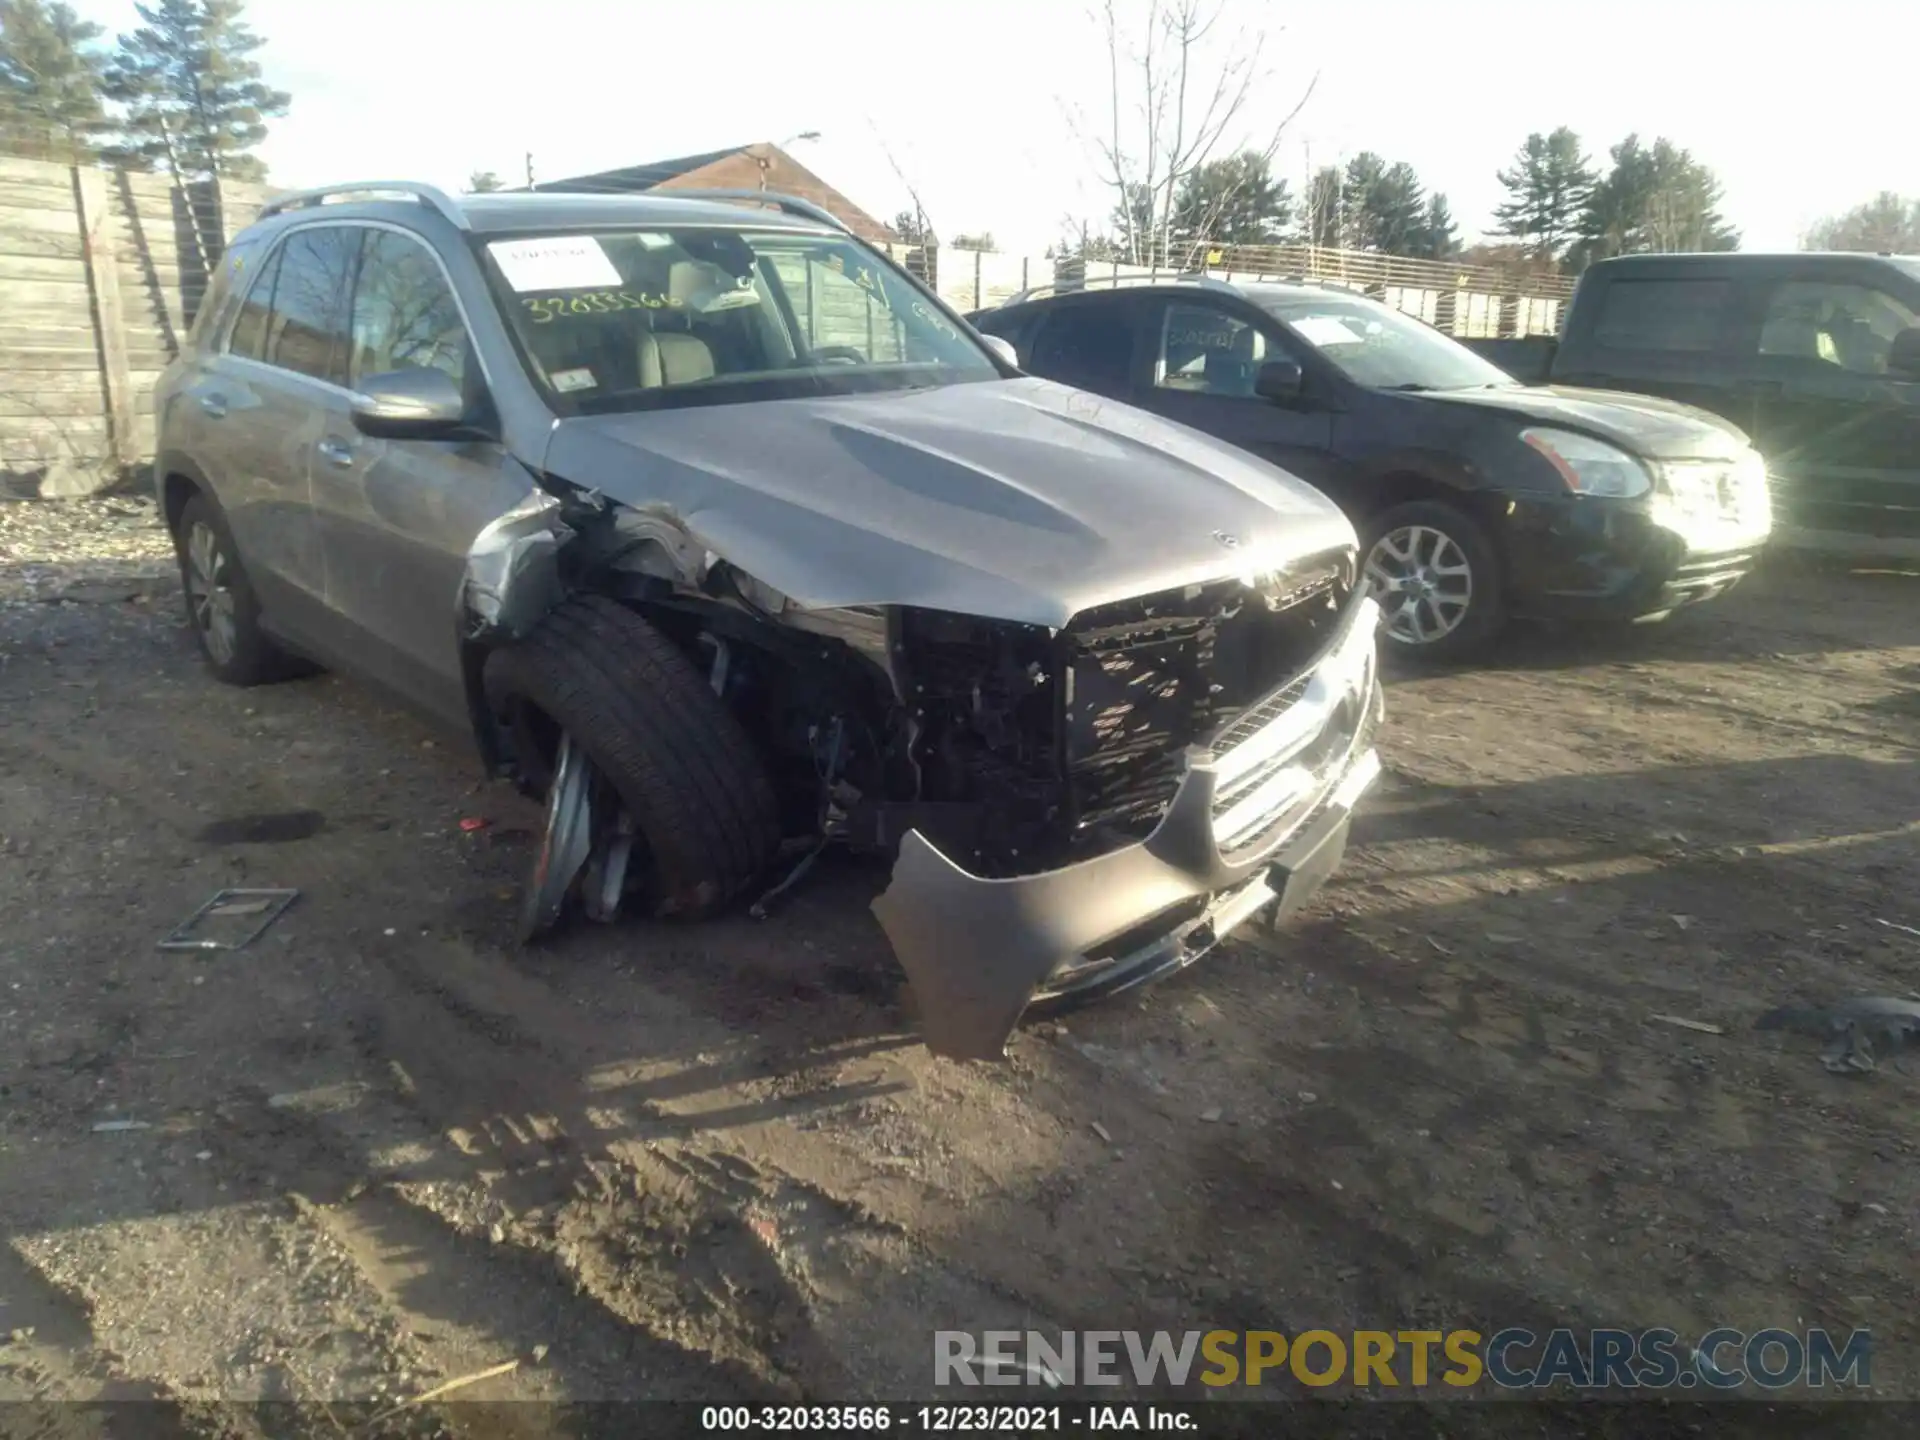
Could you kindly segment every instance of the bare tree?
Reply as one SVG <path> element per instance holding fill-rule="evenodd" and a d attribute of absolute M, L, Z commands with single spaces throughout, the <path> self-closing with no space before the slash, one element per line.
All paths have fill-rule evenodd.
<path fill-rule="evenodd" d="M 1120 248 L 1133 263 L 1172 264 L 1174 222 L 1181 182 L 1220 153 L 1250 153 L 1270 164 L 1286 130 L 1311 95 L 1317 75 L 1287 114 L 1265 134 L 1254 132 L 1245 113 L 1252 97 L 1269 76 L 1262 64 L 1266 35 L 1242 27 L 1229 36 L 1220 34 L 1231 0 L 1147 0 L 1140 30 L 1130 34 L 1118 0 L 1102 0 L 1094 17 L 1102 28 L 1110 60 L 1106 132 L 1090 142 L 1099 160 L 1101 183 L 1115 195 L 1114 218 Z M 1230 205 L 1235 197 L 1230 193 L 1214 197 L 1218 205 Z M 1203 242 L 1203 236 L 1190 239 L 1189 248 Z"/>

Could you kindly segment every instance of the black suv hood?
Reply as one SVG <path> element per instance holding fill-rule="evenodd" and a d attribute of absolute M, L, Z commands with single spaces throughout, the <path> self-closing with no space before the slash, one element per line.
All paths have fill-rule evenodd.
<path fill-rule="evenodd" d="M 563 420 L 555 426 L 543 467 L 556 477 L 668 520 L 709 550 L 807 608 L 901 604 L 1057 627 L 1091 606 L 1239 574 L 1279 569 L 1298 559 L 1355 543 L 1351 525 L 1330 501 L 1303 482 L 1220 441 L 1129 407 L 1038 379 L 1023 378 L 874 394 L 686 407 Z"/>
<path fill-rule="evenodd" d="M 1716 459 L 1737 457 L 1748 445 L 1748 437 L 1738 428 L 1707 411 L 1668 400 L 1623 392 L 1552 386 L 1514 386 L 1501 389 L 1428 392 L 1416 396 L 1423 402 L 1445 405 L 1466 405 L 1505 412 L 1520 418 L 1589 434 L 1650 459 Z"/>

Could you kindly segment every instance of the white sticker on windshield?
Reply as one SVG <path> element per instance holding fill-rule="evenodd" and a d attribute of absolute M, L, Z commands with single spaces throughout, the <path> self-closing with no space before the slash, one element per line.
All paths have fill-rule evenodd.
<path fill-rule="evenodd" d="M 617 287 L 625 282 L 596 239 L 589 235 L 492 242 L 488 248 L 510 286 L 518 292 Z"/>
<path fill-rule="evenodd" d="M 591 369 L 583 367 L 552 372 L 550 378 L 554 389 L 563 393 L 593 388 L 597 386 L 597 381 Z"/>
<path fill-rule="evenodd" d="M 1289 322 L 1300 338 L 1317 347 L 1364 343 L 1364 336 L 1339 317 L 1328 315 L 1310 315 L 1291 318 Z"/>

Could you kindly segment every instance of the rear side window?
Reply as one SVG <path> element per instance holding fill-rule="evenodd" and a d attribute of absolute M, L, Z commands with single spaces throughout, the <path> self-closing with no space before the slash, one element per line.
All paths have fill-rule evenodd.
<path fill-rule="evenodd" d="M 1037 374 L 1070 384 L 1109 389 L 1125 388 L 1130 378 L 1133 341 L 1131 307 L 1121 304 L 1064 304 L 1045 316 L 1033 338 L 1030 367 Z"/>
<path fill-rule="evenodd" d="M 265 264 L 254 274 L 228 340 L 227 352 L 240 357 L 257 360 L 263 359 L 276 275 L 280 265 L 282 250 L 275 250 L 268 256 Z"/>
<path fill-rule="evenodd" d="M 1888 358 L 1897 335 L 1916 324 L 1915 312 L 1895 296 L 1861 284 L 1829 282 L 1790 282 L 1777 285 L 1769 298 L 1759 342 L 1760 355 L 1803 362 L 1811 367 L 1833 367 L 1857 374 L 1881 376 L 1888 374 Z"/>
<path fill-rule="evenodd" d="M 210 335 L 228 310 L 234 297 L 246 292 L 267 250 L 259 236 L 243 234 L 230 243 L 215 269 L 211 280 L 194 306 L 189 335 L 190 344 L 198 345 Z"/>
<path fill-rule="evenodd" d="M 1603 291 L 1593 339 L 1601 347 L 1623 350 L 1704 353 L 1713 350 L 1732 295 L 1731 283 L 1723 280 L 1615 280 Z"/>
<path fill-rule="evenodd" d="M 343 383 L 348 340 L 347 299 L 351 269 L 356 261 L 362 230 L 353 227 L 327 226 L 301 229 L 286 237 L 254 284 L 237 320 L 228 347 L 231 353 L 336 384 Z"/>

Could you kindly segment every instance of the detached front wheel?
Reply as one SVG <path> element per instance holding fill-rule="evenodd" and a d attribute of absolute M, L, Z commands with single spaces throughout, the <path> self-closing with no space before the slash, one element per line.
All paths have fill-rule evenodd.
<path fill-rule="evenodd" d="M 483 676 L 490 706 L 509 725 L 522 768 L 565 805 L 575 801 L 566 791 L 575 761 L 584 761 L 578 800 L 596 814 L 594 847 L 620 847 L 619 870 L 633 866 L 633 882 L 653 914 L 691 917 L 713 912 L 758 878 L 779 847 L 780 831 L 775 793 L 754 743 L 703 677 L 671 641 L 634 612 L 607 598 L 581 597 L 559 606 L 528 637 L 489 656 Z M 549 815 L 550 843 L 564 853 L 571 834 L 576 848 L 553 858 L 574 870 L 587 862 L 575 831 L 585 818 Z M 587 792 L 602 785 L 614 792 L 621 817 Z M 589 913 L 617 902 L 618 896 L 588 897 Z M 612 834 L 613 821 L 625 827 L 626 836 Z"/>
<path fill-rule="evenodd" d="M 1505 619 L 1500 570 L 1495 550 L 1480 525 L 1465 512 L 1443 502 L 1419 501 L 1397 506 L 1376 517 L 1367 528 L 1367 551 L 1363 574 L 1368 592 L 1382 608 L 1382 632 L 1396 654 L 1437 662 L 1461 659 L 1483 648 L 1501 630 Z"/>

